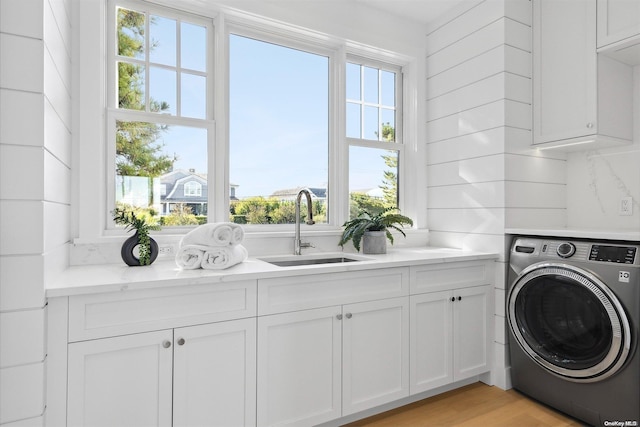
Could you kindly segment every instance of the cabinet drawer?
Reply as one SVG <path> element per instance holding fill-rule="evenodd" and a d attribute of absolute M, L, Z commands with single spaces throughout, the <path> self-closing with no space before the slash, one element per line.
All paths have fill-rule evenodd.
<path fill-rule="evenodd" d="M 74 296 L 69 298 L 69 342 L 156 330 L 256 316 L 256 281 L 244 281 L 234 283 L 196 286 L 191 287 L 130 291 L 115 293 Z"/>
<path fill-rule="evenodd" d="M 408 295 L 409 285 L 409 268 L 390 268 L 354 272 L 334 273 L 265 279 L 258 281 L 258 314 L 262 315 L 329 306 Z"/>
<path fill-rule="evenodd" d="M 424 266 L 419 266 L 411 267 L 411 283 L 410 294 L 416 294 L 444 290 L 449 290 L 460 287 L 476 286 L 490 284 L 494 284 L 493 269 L 494 261 L 452 263 Z"/>

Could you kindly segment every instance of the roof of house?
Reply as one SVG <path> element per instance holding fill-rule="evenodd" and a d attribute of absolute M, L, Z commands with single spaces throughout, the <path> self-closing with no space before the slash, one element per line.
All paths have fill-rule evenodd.
<path fill-rule="evenodd" d="M 278 190 L 272 193 L 270 197 L 274 197 L 282 199 L 292 199 L 296 198 L 299 192 L 304 189 L 308 190 L 311 194 L 312 198 L 319 199 L 326 199 L 327 195 L 327 188 L 307 187 L 297 187 L 294 188 Z"/>

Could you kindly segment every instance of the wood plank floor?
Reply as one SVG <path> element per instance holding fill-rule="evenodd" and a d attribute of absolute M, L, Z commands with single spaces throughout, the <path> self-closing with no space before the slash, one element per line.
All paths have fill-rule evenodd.
<path fill-rule="evenodd" d="M 528 398 L 515 390 L 504 391 L 497 387 L 488 386 L 482 383 L 476 383 L 387 412 L 349 424 L 348 427 L 418 427 L 441 426 L 492 427 L 507 427 L 584 426 L 580 422 Z"/>

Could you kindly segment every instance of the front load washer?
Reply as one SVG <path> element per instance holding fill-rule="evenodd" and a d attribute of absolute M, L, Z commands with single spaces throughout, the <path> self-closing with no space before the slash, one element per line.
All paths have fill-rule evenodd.
<path fill-rule="evenodd" d="M 640 243 L 530 237 L 515 237 L 510 252 L 506 304 L 512 384 L 514 388 L 535 399 L 592 425 L 603 426 L 637 426 L 640 421 L 640 357 L 638 347 L 640 320 Z"/>

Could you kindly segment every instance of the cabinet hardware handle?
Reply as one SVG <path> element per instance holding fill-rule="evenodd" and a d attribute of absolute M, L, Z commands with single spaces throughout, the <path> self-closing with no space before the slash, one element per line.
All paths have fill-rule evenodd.
<path fill-rule="evenodd" d="M 455 301 L 455 297 L 451 297 L 451 301 L 454 302 Z"/>
<path fill-rule="evenodd" d="M 183 345 L 185 344 L 185 339 L 183 338 L 179 338 L 177 341 L 178 345 L 182 346 Z"/>
<path fill-rule="evenodd" d="M 352 313 L 347 313 L 346 315 L 347 319 L 353 318 L 352 317 Z"/>
<path fill-rule="evenodd" d="M 342 314 L 337 314 L 339 315 L 336 315 L 337 320 L 342 320 L 343 316 Z"/>
<path fill-rule="evenodd" d="M 458 301 L 461 301 L 462 297 L 460 296 L 458 296 L 457 300 L 458 298 Z"/>
<path fill-rule="evenodd" d="M 586 127 L 590 129 L 594 127 L 593 123 L 589 122 L 590 123 L 587 123 Z"/>
<path fill-rule="evenodd" d="M 163 344 L 162 344 L 164 348 L 168 348 L 171 347 L 171 342 L 168 340 L 163 341 Z"/>

